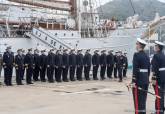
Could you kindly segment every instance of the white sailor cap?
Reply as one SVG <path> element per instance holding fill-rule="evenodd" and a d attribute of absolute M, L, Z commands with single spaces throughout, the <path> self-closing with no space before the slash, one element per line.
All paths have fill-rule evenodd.
<path fill-rule="evenodd" d="M 155 41 L 155 44 L 162 46 L 165 46 L 165 44 L 159 41 Z"/>
<path fill-rule="evenodd" d="M 137 41 L 142 44 L 145 45 L 147 45 L 147 42 L 144 40 L 140 38 L 137 38 Z"/>

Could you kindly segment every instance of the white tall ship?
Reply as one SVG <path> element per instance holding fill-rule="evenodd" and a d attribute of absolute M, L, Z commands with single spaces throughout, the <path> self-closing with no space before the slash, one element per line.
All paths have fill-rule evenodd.
<path fill-rule="evenodd" d="M 59 49 L 83 49 L 84 51 L 91 48 L 92 52 L 96 49 L 102 50 L 104 49 L 117 51 L 120 50 L 128 53 L 129 65 L 131 65 L 133 53 L 135 52 L 135 42 L 138 37 L 147 39 L 149 38 L 148 42 L 152 45 L 152 40 L 160 39 L 159 34 L 164 28 L 165 17 L 160 17 L 157 13 L 154 20 L 150 22 L 143 22 L 138 19 L 138 14 L 127 18 L 126 22 L 118 22 L 114 19 L 108 20 L 100 20 L 96 8 L 100 6 L 94 1 L 98 0 L 0 0 L 0 53 L 4 52 L 7 46 L 12 46 L 14 53 L 19 48 L 24 48 L 25 50 L 29 48 L 47 49 L 48 50 L 52 48 Z M 151 52 L 151 48 L 148 47 L 149 53 Z"/>

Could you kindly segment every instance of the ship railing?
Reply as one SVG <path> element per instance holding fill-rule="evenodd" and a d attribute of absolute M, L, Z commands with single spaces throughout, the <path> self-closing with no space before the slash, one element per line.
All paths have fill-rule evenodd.
<path fill-rule="evenodd" d="M 41 38 L 42 33 L 43 34 L 45 35 L 45 39 L 46 39 L 50 38 L 51 40 L 50 44 L 54 45 L 53 46 L 53 47 L 57 47 L 57 44 L 61 44 L 59 45 L 59 49 L 64 48 L 71 49 L 72 47 L 72 46 L 68 44 L 64 41 L 57 37 L 51 34 L 50 32 L 46 31 L 42 28 L 33 28 L 32 34 L 38 37 L 41 39 L 40 36 Z M 36 33 L 39 32 L 41 33 Z M 44 40 L 43 38 L 42 40 Z"/>
<path fill-rule="evenodd" d="M 27 32 L 31 32 L 31 30 L 21 30 L 15 29 L 17 30 L 10 30 L 10 35 L 9 35 L 7 30 L 0 30 L 0 38 L 27 38 L 26 34 Z"/>

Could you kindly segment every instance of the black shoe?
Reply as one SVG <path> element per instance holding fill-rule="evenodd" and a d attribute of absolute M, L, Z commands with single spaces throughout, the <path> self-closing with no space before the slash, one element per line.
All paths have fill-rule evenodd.
<path fill-rule="evenodd" d="M 36 80 L 36 82 L 40 80 L 38 79 L 34 79 L 35 82 Z"/>
<path fill-rule="evenodd" d="M 89 79 L 91 78 L 86 78 L 87 81 L 91 80 Z"/>
<path fill-rule="evenodd" d="M 46 80 L 41 80 L 41 82 L 46 82 Z"/>
<path fill-rule="evenodd" d="M 70 82 L 69 81 L 68 79 L 66 79 L 62 81 L 66 82 Z"/>
<path fill-rule="evenodd" d="M 51 81 L 47 81 L 50 83 L 54 83 L 54 81 L 52 79 Z"/>
<path fill-rule="evenodd" d="M 13 84 L 9 84 L 8 86 L 13 86 Z"/>
<path fill-rule="evenodd" d="M 93 80 L 98 80 L 98 78 L 93 78 Z"/>
<path fill-rule="evenodd" d="M 21 83 L 19 84 L 16 85 L 25 85 Z"/>
<path fill-rule="evenodd" d="M 29 85 L 34 84 L 31 82 L 26 83 Z"/>
<path fill-rule="evenodd" d="M 72 81 L 77 81 L 74 79 L 69 79 Z"/>
<path fill-rule="evenodd" d="M 122 80 L 117 81 L 120 82 L 122 82 Z"/>
<path fill-rule="evenodd" d="M 57 80 L 58 83 L 61 83 L 63 81 L 61 80 Z"/>
<path fill-rule="evenodd" d="M 102 77 L 101 80 L 105 80 L 105 77 Z"/>
<path fill-rule="evenodd" d="M 79 78 L 76 80 L 81 81 L 82 81 L 82 78 Z"/>
<path fill-rule="evenodd" d="M 112 77 L 110 76 L 107 77 L 110 79 L 112 79 Z"/>

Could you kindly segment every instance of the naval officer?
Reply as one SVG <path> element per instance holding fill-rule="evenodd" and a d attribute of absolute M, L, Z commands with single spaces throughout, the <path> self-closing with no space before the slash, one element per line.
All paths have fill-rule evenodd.
<path fill-rule="evenodd" d="M 28 49 L 28 52 L 25 57 L 24 62 L 25 60 L 26 74 L 26 83 L 29 84 L 33 84 L 32 81 L 33 72 L 34 66 L 34 57 L 32 53 L 32 48 Z"/>
<path fill-rule="evenodd" d="M 71 81 L 75 81 L 75 77 L 76 63 L 76 57 L 75 50 L 73 49 L 70 51 L 69 60 L 70 74 L 70 79 Z"/>
<path fill-rule="evenodd" d="M 48 81 L 49 83 L 53 83 L 54 81 L 54 77 L 53 76 L 54 72 L 55 60 L 55 54 L 53 53 L 54 49 L 51 49 L 48 54 L 47 59 L 47 75 Z"/>
<path fill-rule="evenodd" d="M 17 55 L 15 57 L 15 62 L 16 76 L 16 81 L 17 85 L 23 85 L 22 82 L 22 76 L 23 78 L 22 74 L 23 75 L 22 71 L 24 68 L 24 60 L 22 54 L 22 49 L 18 49 L 17 51 Z"/>
<path fill-rule="evenodd" d="M 69 81 L 68 78 L 69 62 L 69 57 L 68 50 L 66 49 L 63 50 L 63 55 L 62 56 L 63 62 L 62 75 L 62 79 L 64 82 L 68 82 Z"/>
<path fill-rule="evenodd" d="M 34 51 L 34 63 L 35 65 L 33 73 L 33 79 L 34 81 L 38 81 L 39 80 L 38 77 L 39 79 L 40 66 L 39 67 L 40 63 L 40 59 L 39 50 L 37 49 L 35 50 Z"/>
<path fill-rule="evenodd" d="M 164 95 L 165 91 L 165 56 L 163 52 L 163 48 L 165 47 L 165 44 L 161 42 L 157 41 L 155 41 L 155 55 L 153 56 L 152 63 L 153 76 L 152 79 L 153 85 L 155 92 L 155 94 L 161 97 L 161 100 L 160 98 L 156 98 L 155 103 L 156 114 L 164 114 L 164 99 L 165 93 Z"/>
<path fill-rule="evenodd" d="M 40 64 L 39 62 L 40 70 L 40 78 L 41 82 L 46 82 L 46 77 L 45 79 L 46 75 L 45 77 L 46 73 L 47 63 L 47 59 L 46 50 L 41 50 L 41 54 L 39 58 Z"/>
<path fill-rule="evenodd" d="M 100 56 L 98 52 L 99 52 L 99 50 L 95 50 L 94 52 L 94 56 L 93 54 L 92 58 L 93 72 L 93 78 L 94 80 L 98 80 L 98 76 L 97 76 L 100 63 Z"/>
<path fill-rule="evenodd" d="M 88 49 L 85 54 L 84 57 L 84 72 L 85 78 L 86 80 L 90 80 L 90 76 L 89 78 L 90 72 L 92 61 L 92 57 L 90 53 L 90 49 Z"/>
<path fill-rule="evenodd" d="M 100 74 L 101 80 L 104 80 L 105 79 L 105 75 L 107 63 L 106 52 L 105 54 L 106 50 L 102 50 L 104 51 L 101 51 L 100 60 L 100 65 L 101 69 Z"/>
<path fill-rule="evenodd" d="M 3 61 L 4 75 L 4 83 L 8 86 L 12 86 L 12 77 L 14 62 L 14 54 L 11 50 L 11 46 L 10 46 L 8 47 L 7 48 L 5 53 L 4 51 L 3 57 Z"/>
<path fill-rule="evenodd" d="M 78 50 L 77 53 L 76 60 L 77 64 L 77 68 L 76 73 L 77 80 L 82 81 L 82 77 L 83 65 L 83 57 L 82 50 Z"/>
<path fill-rule="evenodd" d="M 145 91 L 148 91 L 149 80 L 150 70 L 150 61 L 148 56 L 144 51 L 144 49 L 147 44 L 147 42 L 142 39 L 138 38 L 137 41 L 136 46 L 137 52 L 134 54 L 133 59 L 133 75 L 132 79 L 133 87 L 133 95 L 135 110 L 135 114 L 146 114 L 146 108 L 147 92 Z M 140 88 L 142 89 L 139 89 Z"/>
<path fill-rule="evenodd" d="M 107 77 L 111 79 L 112 78 L 112 74 L 114 66 L 114 56 L 112 52 L 113 52 L 113 50 L 109 50 L 111 51 L 108 51 L 108 54 L 106 58 L 107 58 Z"/>

